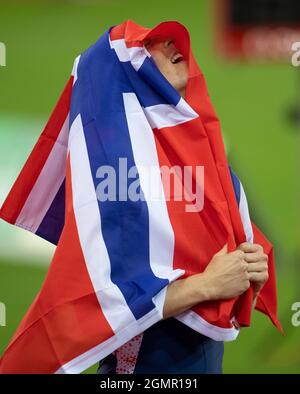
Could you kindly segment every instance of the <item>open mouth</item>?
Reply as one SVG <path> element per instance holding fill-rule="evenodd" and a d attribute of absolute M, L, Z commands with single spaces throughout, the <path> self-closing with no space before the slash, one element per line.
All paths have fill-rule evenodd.
<path fill-rule="evenodd" d="M 170 60 L 172 62 L 170 63 L 176 64 L 180 62 L 184 59 L 182 54 L 177 52 L 176 54 L 172 56 Z"/>

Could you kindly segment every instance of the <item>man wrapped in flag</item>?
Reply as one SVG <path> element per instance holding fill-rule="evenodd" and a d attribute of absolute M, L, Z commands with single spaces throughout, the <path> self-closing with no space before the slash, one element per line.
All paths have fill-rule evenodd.
<path fill-rule="evenodd" d="M 204 78 L 193 56 L 188 32 L 183 25 L 175 21 L 163 22 L 151 30 L 128 20 L 108 29 L 97 42 L 76 59 L 71 76 L 46 126 L 3 205 L 0 214 L 4 220 L 28 230 L 57 245 L 50 267 L 41 289 L 10 342 L 0 362 L 0 372 L 5 373 L 79 373 L 100 360 L 99 373 L 221 372 L 223 341 L 235 340 L 241 327 L 250 325 L 253 306 L 267 315 L 278 329 L 282 330 L 277 316 L 275 272 L 272 245 L 250 220 L 244 188 L 227 162 L 219 123 L 208 94 Z"/>

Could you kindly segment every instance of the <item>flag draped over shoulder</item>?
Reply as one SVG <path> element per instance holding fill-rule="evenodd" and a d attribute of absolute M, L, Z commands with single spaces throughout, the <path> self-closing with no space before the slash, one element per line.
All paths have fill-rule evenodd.
<path fill-rule="evenodd" d="M 0 213 L 2 219 L 28 230 L 57 245 L 51 264 L 42 287 L 11 340 L 1 360 L 0 369 L 1 373 L 79 373 L 161 320 L 167 285 L 171 282 L 203 271 L 215 253 L 227 243 L 230 252 L 244 241 L 260 243 L 269 257 L 269 279 L 258 297 L 257 308 L 269 316 L 275 326 L 281 329 L 276 313 L 276 291 L 273 246 L 250 220 L 244 188 L 227 162 L 219 122 L 209 97 L 203 75 L 193 56 L 188 32 L 182 24 L 174 21 L 161 23 L 151 30 L 128 20 L 110 28 L 95 43 L 75 60 L 72 74 L 48 122 L 4 203 Z M 235 340 L 239 331 L 232 323 L 234 318 L 241 326 L 250 326 L 253 292 L 251 287 L 243 295 L 231 300 L 201 303 L 175 317 L 193 329 L 216 340 Z M 149 188 L 144 167 L 158 171 L 162 166 L 179 168 L 200 166 L 204 168 L 204 193 L 203 206 L 200 210 L 186 209 L 186 201 L 170 198 L 152 199 L 150 191 L 156 189 L 166 196 L 166 184 L 161 176 L 151 177 Z M 160 72 L 142 41 L 156 34 L 172 36 L 178 49 L 188 61 L 189 76 L 185 100 Z M 129 189 L 138 180 L 141 199 L 124 199 L 123 177 L 116 187 L 116 199 L 99 199 L 99 183 L 103 178 L 102 168 L 112 168 L 120 178 L 120 157 L 129 168 L 136 168 L 136 175 L 127 178 Z"/>

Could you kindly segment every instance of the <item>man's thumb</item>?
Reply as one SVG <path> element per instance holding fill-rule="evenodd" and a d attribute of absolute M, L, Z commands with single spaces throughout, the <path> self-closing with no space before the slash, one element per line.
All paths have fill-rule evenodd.
<path fill-rule="evenodd" d="M 228 244 L 226 243 L 223 247 L 223 248 L 218 251 L 217 254 L 220 255 L 224 255 L 228 253 Z"/>

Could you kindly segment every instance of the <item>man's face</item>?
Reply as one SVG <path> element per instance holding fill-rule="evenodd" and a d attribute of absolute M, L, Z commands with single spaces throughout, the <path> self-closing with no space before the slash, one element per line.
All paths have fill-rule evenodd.
<path fill-rule="evenodd" d="M 172 38 L 163 37 L 156 35 L 144 41 L 144 45 L 153 58 L 153 59 L 161 72 L 165 77 L 179 93 L 183 97 L 185 97 L 185 91 L 188 79 L 188 67 L 187 62 L 179 52 L 175 46 L 173 42 Z"/>

